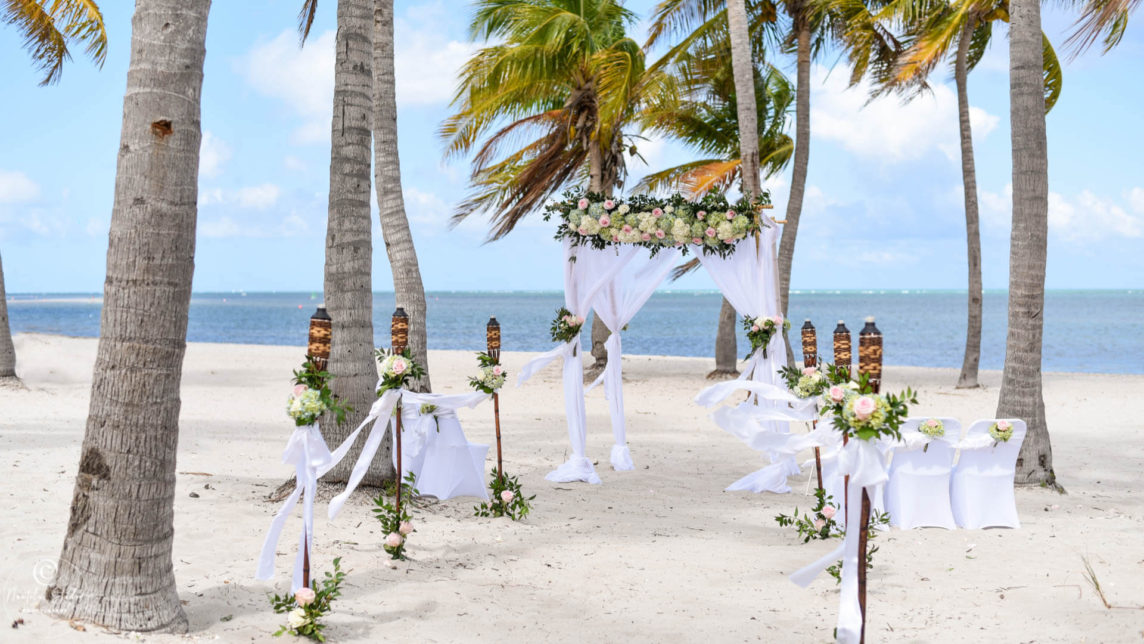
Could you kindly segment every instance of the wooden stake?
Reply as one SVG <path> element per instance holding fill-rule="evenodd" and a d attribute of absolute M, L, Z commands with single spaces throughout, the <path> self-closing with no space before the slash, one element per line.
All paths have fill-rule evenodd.
<path fill-rule="evenodd" d="M 864 644 L 864 640 L 866 620 L 867 556 L 867 546 L 871 508 L 871 503 L 868 494 L 864 488 L 862 495 L 858 544 L 859 554 L 858 577 L 858 594 L 862 623 L 859 644 Z"/>
<path fill-rule="evenodd" d="M 304 550 L 303 569 L 303 587 L 310 588 L 310 572 L 309 549 L 309 533 L 304 529 L 304 537 L 303 546 Z"/>
<path fill-rule="evenodd" d="M 497 463 L 498 483 L 503 485 L 503 473 L 502 446 L 499 413 L 499 394 L 493 393 L 494 408 L 495 430 L 497 445 Z"/>
<path fill-rule="evenodd" d="M 400 401 L 396 406 L 396 430 L 395 434 L 397 470 L 396 495 L 396 512 L 399 519 L 401 515 L 403 462 L 402 461 L 402 407 Z"/>

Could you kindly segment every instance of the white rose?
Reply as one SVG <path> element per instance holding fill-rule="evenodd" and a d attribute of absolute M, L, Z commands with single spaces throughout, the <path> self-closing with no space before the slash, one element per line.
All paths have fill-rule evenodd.
<path fill-rule="evenodd" d="M 300 607 L 293 609 L 289 614 L 287 618 L 289 627 L 295 630 L 307 624 L 309 620 L 307 617 L 304 609 Z"/>

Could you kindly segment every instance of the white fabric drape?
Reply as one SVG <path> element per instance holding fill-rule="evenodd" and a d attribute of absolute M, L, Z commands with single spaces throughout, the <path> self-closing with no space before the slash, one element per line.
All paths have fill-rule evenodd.
<path fill-rule="evenodd" d="M 583 481 L 599 485 L 601 481 L 586 453 L 586 412 L 584 399 L 583 370 L 579 336 L 571 341 L 555 348 L 527 363 L 521 370 L 517 380 L 517 386 L 522 385 L 535 373 L 557 358 L 563 358 L 563 380 L 566 416 L 572 453 L 568 461 L 546 476 L 547 480 L 555 482 Z M 564 272 L 565 308 L 582 318 L 587 318 L 596 293 L 613 279 L 635 255 L 639 248 L 632 246 L 613 246 L 600 250 L 585 246 L 575 246 L 566 238 L 564 244 Z"/>
<path fill-rule="evenodd" d="M 777 281 L 777 258 L 775 248 L 777 227 L 763 228 L 758 238 L 749 237 L 737 243 L 734 252 L 726 257 L 698 252 L 698 257 L 722 293 L 741 316 L 756 317 L 780 314 Z M 781 333 L 776 333 L 767 346 L 756 350 L 745 363 L 739 381 L 718 385 L 699 395 L 711 399 L 710 391 L 717 388 L 723 396 L 710 404 L 715 404 L 741 390 L 750 390 L 744 383 L 751 382 L 772 385 L 785 389 L 778 370 L 786 364 L 785 346 Z M 790 490 L 785 478 L 801 471 L 793 456 L 767 450 L 772 464 L 731 484 L 726 490 L 767 491 L 786 494 Z M 761 399 L 756 395 L 754 400 L 757 413 L 755 420 L 759 432 L 789 433 L 789 419 L 775 414 L 788 406 L 784 401 Z M 745 417 L 749 409 L 740 414 Z"/>
<path fill-rule="evenodd" d="M 615 442 L 611 454 L 611 462 L 614 470 L 633 470 L 634 466 L 627 443 L 622 388 L 622 352 L 621 331 L 634 317 L 651 296 L 683 254 L 678 248 L 663 249 L 653 256 L 650 249 L 640 247 L 627 263 L 626 267 L 597 292 L 592 302 L 592 310 L 610 330 L 611 334 L 605 343 L 608 359 L 605 370 L 585 391 L 590 391 L 602 382 L 608 402 Z"/>
<path fill-rule="evenodd" d="M 416 486 L 420 493 L 444 500 L 458 496 L 474 496 L 487 500 L 488 496 L 484 481 L 484 461 L 489 446 L 470 443 L 464 435 L 455 411 L 462 408 L 472 408 L 490 398 L 490 394 L 479 392 L 451 395 L 402 391 L 402 462 L 398 474 L 403 480 L 407 472 L 413 473 Z M 422 415 L 419 408 L 427 403 L 438 408 L 431 414 Z M 398 468 L 395 450 L 392 455 L 394 466 Z M 390 420 L 391 431 L 396 432 L 395 422 Z"/>
<path fill-rule="evenodd" d="M 861 502 L 863 489 L 873 498 L 876 488 L 887 480 L 883 453 L 876 445 L 868 441 L 852 439 L 840 451 L 838 461 L 840 473 L 851 476 L 845 504 L 847 529 L 843 544 L 813 563 L 793 573 L 790 577 L 793 582 L 803 587 L 807 587 L 816 576 L 840 558 L 843 560 L 839 614 L 836 631 L 836 641 L 845 644 L 859 643 L 863 620 L 858 597 L 857 578 L 857 567 L 859 563 L 858 537 L 861 520 Z"/>

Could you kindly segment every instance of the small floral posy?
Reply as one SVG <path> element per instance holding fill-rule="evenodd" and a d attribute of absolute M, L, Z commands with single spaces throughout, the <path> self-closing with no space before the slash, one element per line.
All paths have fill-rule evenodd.
<path fill-rule="evenodd" d="M 1012 437 L 1013 431 L 1013 426 L 1009 421 L 1003 420 L 999 420 L 990 426 L 989 431 L 990 436 L 997 442 L 1006 442 Z"/>
<path fill-rule="evenodd" d="M 300 427 L 314 424 L 322 414 L 328 411 L 334 412 L 339 423 L 343 422 L 348 408 L 340 404 L 328 386 L 328 381 L 332 378 L 328 372 L 320 370 L 308 357 L 301 369 L 294 371 L 294 387 L 287 403 L 287 413 L 295 422 L 296 426 Z"/>
<path fill-rule="evenodd" d="M 775 517 L 776 522 L 782 527 L 795 526 L 804 543 L 819 539 L 823 540 L 838 536 L 843 533 L 841 526 L 835 519 L 838 508 L 834 503 L 833 497 L 826 494 L 824 489 L 815 489 L 816 504 L 810 511 L 800 516 L 797 507 L 791 516 L 780 514 Z"/>
<path fill-rule="evenodd" d="M 402 496 L 401 511 L 397 512 L 396 497 L 392 503 L 386 498 L 384 489 L 374 500 L 375 507 L 373 511 L 382 528 L 383 537 L 383 549 L 394 559 L 406 559 L 405 550 L 409 535 L 414 531 L 409 510 L 412 498 L 418 496 L 419 492 L 415 487 L 415 478 L 412 472 L 408 472 L 405 478 L 405 482 L 401 489 Z"/>
<path fill-rule="evenodd" d="M 755 318 L 743 317 L 743 328 L 747 331 L 747 335 L 751 345 L 751 350 L 747 358 L 761 347 L 763 351 L 763 358 L 767 357 L 767 346 L 772 338 L 780 328 L 784 331 L 790 330 L 790 321 L 785 319 L 781 315 L 763 316 Z"/>
<path fill-rule="evenodd" d="M 325 637 L 322 631 L 325 627 L 319 619 L 331 610 L 332 601 L 340 596 L 342 584 L 346 574 L 340 570 L 340 557 L 333 560 L 334 573 L 326 572 L 319 588 L 318 580 L 312 580 L 310 588 L 302 587 L 292 595 L 273 595 L 270 599 L 274 612 L 287 614 L 287 624 L 281 627 L 273 636 L 280 636 L 287 633 L 297 636 L 304 636 L 319 642 L 325 642 Z"/>
<path fill-rule="evenodd" d="M 411 380 L 417 380 L 425 375 L 424 368 L 415 362 L 410 349 L 406 349 L 398 355 L 382 349 L 375 350 L 375 356 L 380 365 L 381 377 L 381 382 L 377 392 L 379 397 L 390 389 L 399 389 L 403 387 Z"/>
<path fill-rule="evenodd" d="M 476 390 L 488 394 L 496 394 L 505 383 L 507 376 L 507 371 L 493 358 L 483 353 L 477 353 L 478 361 L 480 368 L 480 375 L 469 378 L 469 384 Z"/>
<path fill-rule="evenodd" d="M 867 374 L 861 374 L 858 382 L 850 382 L 846 384 L 832 384 L 822 395 L 822 416 L 831 415 L 834 427 L 847 436 L 865 440 L 884 436 L 900 440 L 900 428 L 908 414 L 908 404 L 917 404 L 916 396 L 910 388 L 899 394 L 874 394 Z"/>
<path fill-rule="evenodd" d="M 785 366 L 780 369 L 780 373 L 784 379 L 789 390 L 797 396 L 804 399 L 815 397 L 823 393 L 831 383 L 825 374 L 814 367 L 807 367 L 800 369 L 794 366 Z"/>
<path fill-rule="evenodd" d="M 515 521 L 522 519 L 528 514 L 531 508 L 530 502 L 535 499 L 535 495 L 528 497 L 523 496 L 520 484 L 515 476 L 498 476 L 498 470 L 494 467 L 492 471 L 490 488 L 492 492 L 490 501 L 474 507 L 474 516 L 487 517 L 497 517 L 506 516 Z"/>
<path fill-rule="evenodd" d="M 918 425 L 918 431 L 924 435 L 933 438 L 942 438 L 945 434 L 945 430 L 944 425 L 940 419 L 934 418 L 929 418 Z"/>
<path fill-rule="evenodd" d="M 553 342 L 564 343 L 570 342 L 578 338 L 581 328 L 584 323 L 585 318 L 572 314 L 567 308 L 562 307 L 557 310 L 556 316 L 550 327 L 550 334 Z"/>

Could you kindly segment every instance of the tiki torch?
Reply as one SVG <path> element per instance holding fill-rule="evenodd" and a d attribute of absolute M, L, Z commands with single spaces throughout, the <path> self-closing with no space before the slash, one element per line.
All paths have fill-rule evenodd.
<path fill-rule="evenodd" d="M 841 319 L 833 333 L 834 358 L 836 367 L 843 369 L 849 378 L 851 368 L 852 358 L 851 338 L 850 332 Z"/>
<path fill-rule="evenodd" d="M 881 333 L 875 325 L 875 318 L 871 316 L 865 319 L 865 325 L 859 335 L 859 373 L 867 374 L 869 378 L 869 383 L 875 393 L 879 393 L 882 375 L 883 338 Z"/>
<path fill-rule="evenodd" d="M 408 316 L 402 307 L 398 307 L 392 316 L 391 327 L 391 350 L 393 355 L 399 355 L 404 353 L 408 344 Z M 402 448 L 402 408 L 401 401 L 399 397 L 396 406 L 396 428 L 395 435 L 397 468 L 396 495 L 396 513 L 400 517 L 402 498 L 402 483 L 403 471 Z"/>
<path fill-rule="evenodd" d="M 491 317 L 486 327 L 487 355 L 498 365 L 501 346 L 501 328 L 495 317 Z M 498 483 L 503 484 L 503 466 L 501 433 L 499 417 L 499 393 L 493 392 L 495 430 L 497 445 L 497 469 Z"/>
<path fill-rule="evenodd" d="M 318 371 L 326 371 L 330 354 L 332 334 L 332 321 L 323 303 L 317 307 L 315 313 L 311 316 L 309 330 L 307 356 Z"/>
<path fill-rule="evenodd" d="M 805 320 L 801 329 L 802 347 L 804 358 L 804 367 L 816 367 L 817 363 L 817 342 L 816 329 L 809 318 Z M 818 490 L 823 490 L 821 466 L 821 455 L 820 448 L 816 446 L 814 450 Z M 812 430 L 817 424 L 817 418 L 812 421 Z"/>

